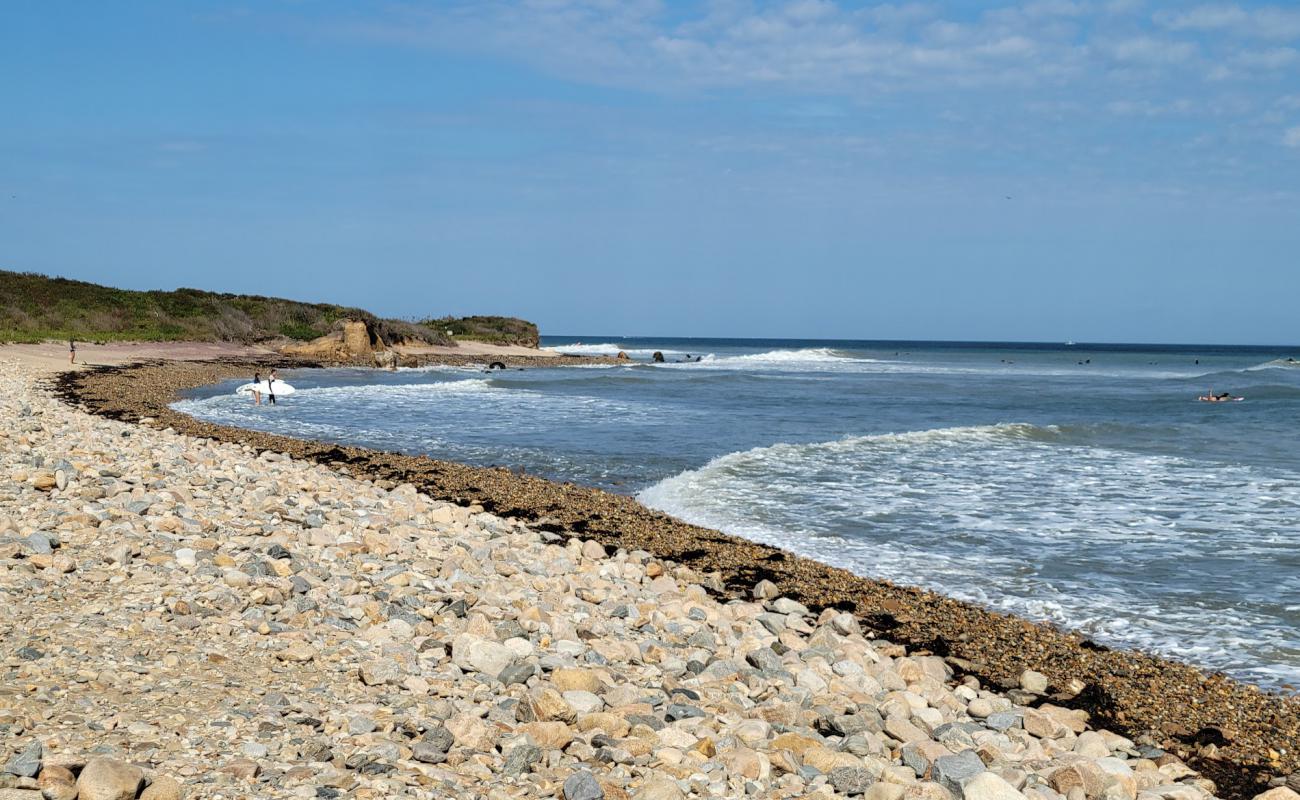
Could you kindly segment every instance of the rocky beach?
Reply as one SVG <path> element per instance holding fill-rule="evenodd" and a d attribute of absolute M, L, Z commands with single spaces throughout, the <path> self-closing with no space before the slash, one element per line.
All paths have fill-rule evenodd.
<path fill-rule="evenodd" d="M 515 474 L 205 424 L 166 408 L 178 390 L 249 372 L 248 361 L 164 363 L 65 374 L 54 382 L 26 367 L 0 360 L 0 628 L 6 679 L 0 687 L 0 799 L 222 797 L 629 798 L 866 797 L 872 800 L 1199 800 L 1206 797 L 1300 799 L 1300 703 L 1163 659 L 1101 648 L 1073 635 L 919 591 L 867 579 L 668 518 L 617 495 Z"/>

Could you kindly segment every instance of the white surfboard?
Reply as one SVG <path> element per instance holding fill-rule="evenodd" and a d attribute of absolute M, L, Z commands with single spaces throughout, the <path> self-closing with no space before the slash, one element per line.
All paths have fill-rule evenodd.
<path fill-rule="evenodd" d="M 240 386 L 235 390 L 237 394 L 250 394 L 255 390 L 260 392 L 264 395 L 268 395 L 273 394 L 278 397 L 292 395 L 295 391 L 294 387 L 280 380 L 277 380 L 272 383 L 265 381 L 256 384 L 252 383 L 248 383 Z"/>

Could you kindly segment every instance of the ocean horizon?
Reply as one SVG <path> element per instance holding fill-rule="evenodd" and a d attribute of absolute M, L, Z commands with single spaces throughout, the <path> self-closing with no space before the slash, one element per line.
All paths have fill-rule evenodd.
<path fill-rule="evenodd" d="M 994 609 L 1080 631 L 1100 643 L 1158 653 L 1284 692 L 1300 684 L 1300 456 L 1292 446 L 1300 396 L 1300 347 L 1249 345 L 887 341 L 545 336 L 541 345 L 580 355 L 629 355 L 628 363 L 497 371 L 445 366 L 383 371 L 341 368 L 285 373 L 299 392 L 273 409 L 253 406 L 232 394 L 234 382 L 193 390 L 173 407 L 198 418 L 258 430 L 515 469 L 626 494 L 680 519 L 779 547 L 867 576 L 926 588 Z M 1246 398 L 1229 404 L 1197 402 L 1210 390 Z"/>

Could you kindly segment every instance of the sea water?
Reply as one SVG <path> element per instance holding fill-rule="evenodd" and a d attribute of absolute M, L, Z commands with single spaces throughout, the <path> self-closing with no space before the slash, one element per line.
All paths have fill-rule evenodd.
<path fill-rule="evenodd" d="M 1077 630 L 1104 644 L 1156 652 L 1290 693 L 1300 684 L 1300 368 L 1300 349 L 759 340 L 587 338 L 544 339 L 565 353 L 631 356 L 627 365 L 484 372 L 474 368 L 308 371 L 283 375 L 299 392 L 273 408 L 231 394 L 238 381 L 197 390 L 174 407 L 202 419 L 295 436 L 511 468 L 624 493 L 685 520 L 777 546 L 868 576 L 888 579 Z M 1196 399 L 1210 390 L 1244 396 L 1245 401 L 1210 405 Z M 657 350 L 667 363 L 650 363 Z"/>

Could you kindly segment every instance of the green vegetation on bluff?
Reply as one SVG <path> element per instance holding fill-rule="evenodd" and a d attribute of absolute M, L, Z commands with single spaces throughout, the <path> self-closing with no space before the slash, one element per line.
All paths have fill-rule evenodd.
<path fill-rule="evenodd" d="M 111 288 L 87 282 L 0 270 L 0 341 L 34 342 L 73 338 L 85 341 L 222 341 L 248 343 L 287 339 L 308 341 L 332 332 L 343 319 L 366 320 L 383 343 L 414 342 L 449 345 L 453 340 L 444 332 L 450 328 L 463 338 L 497 342 L 537 342 L 537 327 L 525 321 L 501 317 L 446 318 L 431 325 L 379 318 L 363 309 L 258 296 L 227 294 L 184 288 L 173 291 L 139 291 Z"/>
<path fill-rule="evenodd" d="M 444 333 L 456 339 L 479 341 L 493 344 L 518 345 L 536 348 L 539 343 L 539 331 L 535 324 L 518 318 L 494 316 L 470 316 L 461 318 L 447 317 L 425 320 L 420 324 L 440 333 Z"/>

